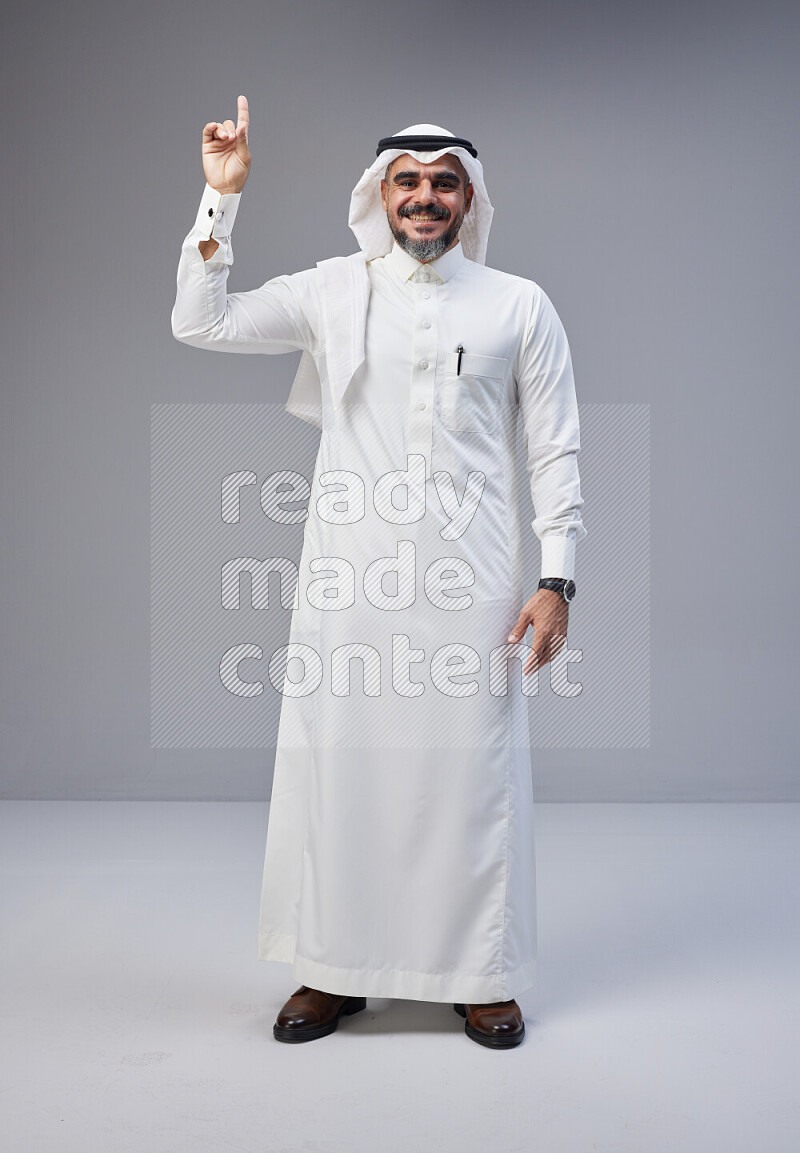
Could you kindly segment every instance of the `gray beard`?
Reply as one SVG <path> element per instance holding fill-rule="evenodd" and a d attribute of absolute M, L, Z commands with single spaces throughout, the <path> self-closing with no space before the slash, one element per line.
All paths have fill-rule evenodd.
<path fill-rule="evenodd" d="M 444 234 L 438 238 L 412 239 L 402 231 L 402 214 L 396 228 L 389 222 L 392 233 L 399 246 L 415 259 L 421 262 L 427 262 L 435 259 L 442 255 L 451 245 L 459 233 L 463 218 L 458 216 L 451 220 L 450 226 Z"/>
<path fill-rule="evenodd" d="M 404 233 L 398 231 L 394 235 L 399 246 L 411 256 L 420 262 L 426 262 L 436 259 L 446 251 L 453 239 L 449 232 L 438 238 L 413 240 Z"/>

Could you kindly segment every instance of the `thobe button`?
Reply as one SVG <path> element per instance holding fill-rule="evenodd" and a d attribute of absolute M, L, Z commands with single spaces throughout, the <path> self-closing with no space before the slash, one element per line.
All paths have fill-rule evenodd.
<path fill-rule="evenodd" d="M 218 220 L 221 220 L 223 215 L 222 211 L 218 211 L 215 218 Z"/>
<path fill-rule="evenodd" d="M 420 402 L 417 407 L 421 411 L 425 410 L 427 406 L 425 402 Z"/>
<path fill-rule="evenodd" d="M 430 297 L 430 293 L 426 291 L 422 293 L 423 300 L 424 299 L 429 299 Z"/>
<path fill-rule="evenodd" d="M 430 363 L 426 360 L 424 359 L 420 361 L 420 368 L 424 370 L 428 368 Z"/>
<path fill-rule="evenodd" d="M 424 320 L 422 323 L 422 327 L 428 330 L 431 326 L 431 322 L 428 320 Z"/>
<path fill-rule="evenodd" d="M 421 279 L 426 283 L 430 281 L 430 274 L 426 273 L 422 275 Z"/>

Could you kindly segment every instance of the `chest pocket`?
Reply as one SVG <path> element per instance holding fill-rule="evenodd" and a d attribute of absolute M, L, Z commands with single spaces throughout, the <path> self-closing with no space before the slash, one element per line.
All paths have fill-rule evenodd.
<path fill-rule="evenodd" d="M 445 428 L 457 432 L 489 434 L 495 430 L 508 362 L 507 359 L 464 352 L 461 357 L 461 370 L 458 374 L 458 353 L 454 352 L 446 356 L 441 405 L 441 422 Z"/>

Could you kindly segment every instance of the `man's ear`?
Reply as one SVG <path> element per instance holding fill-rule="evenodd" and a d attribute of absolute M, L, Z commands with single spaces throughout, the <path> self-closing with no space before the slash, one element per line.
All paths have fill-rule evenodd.
<path fill-rule="evenodd" d="M 382 179 L 380 184 L 381 192 L 381 202 L 383 210 L 386 211 L 387 209 L 387 183 L 385 179 Z"/>
<path fill-rule="evenodd" d="M 469 183 L 466 188 L 465 193 L 465 207 L 464 211 L 466 215 L 470 210 L 474 192 L 473 184 Z"/>

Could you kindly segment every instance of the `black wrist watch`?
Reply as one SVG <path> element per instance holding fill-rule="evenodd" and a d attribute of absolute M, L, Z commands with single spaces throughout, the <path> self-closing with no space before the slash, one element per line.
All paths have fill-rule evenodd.
<path fill-rule="evenodd" d="M 575 598 L 576 592 L 576 586 L 574 581 L 570 579 L 560 578 L 542 578 L 539 582 L 538 589 L 546 588 L 559 593 L 568 604 Z"/>

